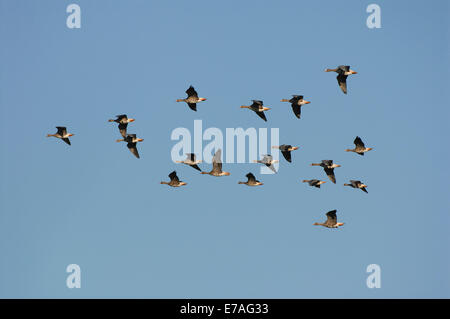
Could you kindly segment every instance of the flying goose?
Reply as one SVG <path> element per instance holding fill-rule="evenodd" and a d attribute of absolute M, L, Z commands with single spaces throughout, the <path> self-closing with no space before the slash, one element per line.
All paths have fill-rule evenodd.
<path fill-rule="evenodd" d="M 140 158 L 137 148 L 137 142 L 141 142 L 145 139 L 138 138 L 137 139 L 136 134 L 127 134 L 123 139 L 119 139 L 115 141 L 118 142 L 127 142 L 127 146 L 131 152 L 132 153 L 138 158 Z"/>
<path fill-rule="evenodd" d="M 334 72 L 338 73 L 337 78 L 338 83 L 340 87 L 344 94 L 347 94 L 347 87 L 346 80 L 348 76 L 349 75 L 358 73 L 353 70 L 352 69 L 351 71 L 350 66 L 347 66 L 341 65 L 334 69 L 326 69 L 325 72 Z"/>
<path fill-rule="evenodd" d="M 367 185 L 363 184 L 361 181 L 357 180 L 350 180 L 350 184 L 345 183 L 344 186 L 351 186 L 349 187 L 360 189 L 366 193 L 368 193 L 368 191 L 366 189 Z"/>
<path fill-rule="evenodd" d="M 274 172 L 277 173 L 274 166 L 273 165 L 274 163 L 278 163 L 280 161 L 276 160 L 273 160 L 273 158 L 271 155 L 267 154 L 265 155 L 264 155 L 262 160 L 255 160 L 252 162 L 256 163 L 260 163 L 265 165 L 269 168 Z"/>
<path fill-rule="evenodd" d="M 185 91 L 188 96 L 187 98 L 183 99 L 177 99 L 176 102 L 186 102 L 190 108 L 194 111 L 197 111 L 196 106 L 197 103 L 206 100 L 206 98 L 198 97 L 198 93 L 196 91 L 193 86 L 191 86 Z"/>
<path fill-rule="evenodd" d="M 294 147 L 290 145 L 283 144 L 279 146 L 272 146 L 272 148 L 279 149 L 286 160 L 291 163 L 292 162 L 291 157 L 291 151 L 293 151 L 299 149 L 299 147 Z"/>
<path fill-rule="evenodd" d="M 218 149 L 214 155 L 212 161 L 213 169 L 209 172 L 202 171 L 201 174 L 207 174 L 218 177 L 223 176 L 228 176 L 231 174 L 228 172 L 222 171 L 221 153 L 221 149 Z"/>
<path fill-rule="evenodd" d="M 267 121 L 267 119 L 264 113 L 264 111 L 270 110 L 270 108 L 266 107 L 263 106 L 263 101 L 257 100 L 252 100 L 252 105 L 248 106 L 242 105 L 241 108 L 247 108 L 253 111 L 260 117 L 265 121 Z"/>
<path fill-rule="evenodd" d="M 123 137 L 126 137 L 127 133 L 127 126 L 128 124 L 136 120 L 132 118 L 128 118 L 126 114 L 121 114 L 123 115 L 116 115 L 116 119 L 109 119 L 108 122 L 115 122 L 119 124 L 118 126 L 120 133 Z"/>
<path fill-rule="evenodd" d="M 315 179 L 311 179 L 313 180 L 304 180 L 301 182 L 306 182 L 311 186 L 315 187 L 320 188 L 320 185 L 326 183 L 326 181 L 322 181 Z"/>
<path fill-rule="evenodd" d="M 197 164 L 201 163 L 203 161 L 199 160 L 196 160 L 196 155 L 193 153 L 187 153 L 187 158 L 183 161 L 176 161 L 176 163 L 183 163 L 192 167 L 197 170 L 201 172 L 202 171 Z"/>
<path fill-rule="evenodd" d="M 336 180 L 334 172 L 334 168 L 341 167 L 341 165 L 335 164 L 333 164 L 333 160 L 322 160 L 321 163 L 312 163 L 311 166 L 319 166 L 323 167 L 325 172 L 329 178 L 333 183 L 336 183 Z"/>
<path fill-rule="evenodd" d="M 354 141 L 355 147 L 354 149 L 347 149 L 344 151 L 349 152 L 354 152 L 360 155 L 364 156 L 364 153 L 369 151 L 373 149 L 373 148 L 366 148 L 363 142 L 359 136 L 357 136 Z"/>
<path fill-rule="evenodd" d="M 53 134 L 47 134 L 47 137 L 54 137 L 62 139 L 63 141 L 69 145 L 71 145 L 71 143 L 69 139 L 69 137 L 73 136 L 75 134 L 67 133 L 66 127 L 57 126 L 57 133 Z"/>
<path fill-rule="evenodd" d="M 163 181 L 159 182 L 162 184 L 166 184 L 172 187 L 178 187 L 182 186 L 187 185 L 187 183 L 180 181 L 176 173 L 176 171 L 172 171 L 168 176 L 170 179 L 170 181 L 168 182 Z"/>
<path fill-rule="evenodd" d="M 297 118 L 300 119 L 301 115 L 301 106 L 306 104 L 310 104 L 310 102 L 303 99 L 303 95 L 292 95 L 292 98 L 288 100 L 289 99 L 281 99 L 281 102 L 287 102 L 291 103 L 291 106 L 294 113 Z"/>
<path fill-rule="evenodd" d="M 318 225 L 323 226 L 329 228 L 337 228 L 344 225 L 344 223 L 338 223 L 337 220 L 337 216 L 336 214 L 337 210 L 333 210 L 326 213 L 327 219 L 324 223 L 315 223 L 312 225 Z"/>
<path fill-rule="evenodd" d="M 250 172 L 245 176 L 248 178 L 248 181 L 246 182 L 239 181 L 238 184 L 245 184 L 249 186 L 259 186 L 264 184 L 257 180 L 256 180 L 255 176 Z"/>

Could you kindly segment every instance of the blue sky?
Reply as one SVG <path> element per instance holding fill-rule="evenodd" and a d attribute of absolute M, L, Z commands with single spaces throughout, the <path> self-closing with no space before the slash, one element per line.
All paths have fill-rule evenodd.
<path fill-rule="evenodd" d="M 366 24 L 368 1 L 126 1 L 24 1 L 0 0 L 0 94 L 1 130 L 0 297 L 129 298 L 450 298 L 449 215 L 448 121 L 449 51 L 448 1 L 377 1 L 381 8 L 382 29 L 367 29 Z M 171 131 L 179 126 L 192 130 L 196 119 L 203 120 L 203 128 L 280 128 L 280 142 L 299 146 L 290 165 L 282 159 L 278 175 L 260 175 L 256 164 L 223 164 L 231 176 L 216 179 L 171 161 Z M 113 142 L 120 136 L 108 119 L 123 112 L 136 119 L 128 130 L 145 139 L 139 146 L 142 159 L 136 160 L 123 144 Z M 321 169 L 308 164 L 330 158 L 343 167 L 336 169 L 337 185 L 328 182 L 319 190 L 300 183 L 303 179 L 326 177 Z M 322 70 L 347 63 L 359 73 L 348 79 L 348 96 L 340 92 L 334 75 Z M 206 99 L 194 113 L 183 103 L 176 103 L 191 83 Z M 311 103 L 303 108 L 301 121 L 295 118 L 288 104 L 279 101 L 293 94 L 303 94 Z M 270 108 L 267 123 L 239 106 L 253 99 L 261 99 Z M 82 289 L 66 288 L 66 266 L 74 263 L 82 267 Z M 81 29 L 66 28 L 66 6 L 74 2 L 81 6 Z M 337 209 L 338 218 L 346 224 L 337 231 L 311 225 L 324 220 L 326 211 Z M 368 264 L 380 264 L 382 288 L 369 290 L 366 285 Z M 358 134 L 374 150 L 363 157 L 344 151 Z M 74 134 L 71 147 L 45 135 L 61 124 Z M 174 169 L 188 185 L 177 190 L 158 184 Z M 251 170 L 265 185 L 254 189 L 237 184 Z M 368 185 L 368 194 L 341 185 L 351 179 L 360 179 Z"/>

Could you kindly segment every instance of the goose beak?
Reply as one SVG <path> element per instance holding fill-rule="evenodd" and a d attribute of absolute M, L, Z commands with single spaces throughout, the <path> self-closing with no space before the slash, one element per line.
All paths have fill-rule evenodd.
<path fill-rule="evenodd" d="M 73 136 L 75 135 L 70 133 L 69 136 Z"/>
<path fill-rule="evenodd" d="M 366 188 L 368 186 L 364 184 L 362 185 L 361 186 L 361 187 Z"/>
<path fill-rule="evenodd" d="M 350 70 L 351 74 L 357 74 L 357 72 L 352 70 L 351 71 Z"/>
<path fill-rule="evenodd" d="M 129 121 L 127 122 L 134 122 L 136 120 L 132 118 L 131 118 L 127 120 Z"/>
<path fill-rule="evenodd" d="M 304 101 L 305 104 L 310 104 L 312 102 L 308 101 Z"/>
<path fill-rule="evenodd" d="M 208 99 L 204 98 L 199 98 L 200 101 L 206 101 Z"/>
<path fill-rule="evenodd" d="M 336 167 L 341 167 L 341 165 L 337 164 Z"/>
<path fill-rule="evenodd" d="M 296 150 L 300 148 L 298 147 L 292 147 L 292 150 Z"/>
<path fill-rule="evenodd" d="M 263 111 L 267 111 L 271 109 L 268 107 L 263 107 Z"/>
<path fill-rule="evenodd" d="M 141 142 L 145 140 L 140 138 L 136 140 L 139 142 Z"/>

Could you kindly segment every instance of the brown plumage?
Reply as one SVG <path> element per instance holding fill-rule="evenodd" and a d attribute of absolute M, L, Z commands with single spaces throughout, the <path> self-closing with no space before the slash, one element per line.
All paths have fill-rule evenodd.
<path fill-rule="evenodd" d="M 209 172 L 202 171 L 201 174 L 207 174 L 218 177 L 223 176 L 228 176 L 231 174 L 228 172 L 226 172 L 222 170 L 221 151 L 221 149 L 218 149 L 214 155 L 212 161 L 213 169 Z"/>
<path fill-rule="evenodd" d="M 286 160 L 291 163 L 292 162 L 291 155 L 291 151 L 293 151 L 299 149 L 299 147 L 294 147 L 290 145 L 284 144 L 283 144 L 279 146 L 272 146 L 272 148 L 279 149 Z"/>
<path fill-rule="evenodd" d="M 241 108 L 247 108 L 253 111 L 261 118 L 265 121 L 267 121 L 267 119 L 264 113 L 264 111 L 267 111 L 271 109 L 263 106 L 263 101 L 259 100 L 252 100 L 253 103 L 249 106 L 242 105 Z"/>
<path fill-rule="evenodd" d="M 338 74 L 337 77 L 338 84 L 344 94 L 347 94 L 347 84 L 346 82 L 348 75 L 355 74 L 357 74 L 357 72 L 353 70 L 352 69 L 351 71 L 350 66 L 347 66 L 341 65 L 334 69 L 326 69 L 325 72 L 335 72 Z"/>
<path fill-rule="evenodd" d="M 344 151 L 349 152 L 354 152 L 360 155 L 364 156 L 364 153 L 369 151 L 373 149 L 374 148 L 367 148 L 359 136 L 357 136 L 354 141 L 355 147 L 354 149 L 347 149 Z"/>
<path fill-rule="evenodd" d="M 67 131 L 66 127 L 57 126 L 57 133 L 53 134 L 47 134 L 47 137 L 54 137 L 58 138 L 62 140 L 69 145 L 71 145 L 71 143 L 69 139 L 69 137 L 73 136 L 75 134 L 70 133 L 67 133 Z"/>
<path fill-rule="evenodd" d="M 198 97 L 198 94 L 192 85 L 186 91 L 187 96 L 188 94 L 187 98 L 183 99 L 177 99 L 176 102 L 186 102 L 190 108 L 194 111 L 197 111 L 196 104 L 199 102 L 207 100 L 206 98 Z"/>
<path fill-rule="evenodd" d="M 162 184 L 166 184 L 172 187 L 178 187 L 182 186 L 187 185 L 187 183 L 180 181 L 175 170 L 168 175 L 170 179 L 170 181 L 168 182 L 163 181 L 159 182 Z"/>
<path fill-rule="evenodd" d="M 366 189 L 367 185 L 363 184 L 361 181 L 357 180 L 350 180 L 350 184 L 345 183 L 344 186 L 349 186 L 353 188 L 360 189 L 366 193 L 368 193 L 368 191 Z"/>
<path fill-rule="evenodd" d="M 123 139 L 119 139 L 115 141 L 118 142 L 127 142 L 127 146 L 131 153 L 135 155 L 138 158 L 140 158 L 137 147 L 137 143 L 140 142 L 141 142 L 145 139 L 138 138 L 137 139 L 136 134 L 127 134 Z"/>
<path fill-rule="evenodd" d="M 305 184 L 305 182 L 309 184 L 309 186 L 316 187 L 316 188 L 320 188 L 321 184 L 327 183 L 325 181 L 321 181 L 316 179 L 311 179 L 313 180 L 305 180 L 301 181 L 304 182 Z"/>
<path fill-rule="evenodd" d="M 301 117 L 301 109 L 302 105 L 309 104 L 310 102 L 303 99 L 303 95 L 292 95 L 292 98 L 290 99 L 282 99 L 281 102 L 287 102 L 291 103 L 291 106 L 294 113 L 297 118 L 300 119 Z"/>
<path fill-rule="evenodd" d="M 248 186 L 259 186 L 264 184 L 256 179 L 254 175 L 250 172 L 246 175 L 247 179 L 247 182 L 243 182 L 239 181 L 238 184 L 244 184 Z"/>
<path fill-rule="evenodd" d="M 344 223 L 338 223 L 337 220 L 337 216 L 336 214 L 337 210 L 333 210 L 326 213 L 327 219 L 324 223 L 319 223 L 317 222 L 312 225 L 318 225 L 323 226 L 329 228 L 337 228 L 340 226 L 344 225 Z"/>

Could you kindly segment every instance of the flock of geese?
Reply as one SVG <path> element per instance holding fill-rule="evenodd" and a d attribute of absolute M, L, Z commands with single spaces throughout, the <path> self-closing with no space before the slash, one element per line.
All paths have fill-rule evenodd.
<path fill-rule="evenodd" d="M 120 142 L 126 142 L 128 148 L 135 157 L 140 158 L 136 143 L 144 141 L 135 134 L 128 134 L 127 131 L 128 124 L 136 120 L 132 118 L 128 118 L 126 114 L 116 115 L 116 119 L 110 119 L 109 122 L 114 122 L 118 124 L 118 128 L 122 138 L 115 141 Z M 185 160 L 175 162 L 185 164 L 201 172 L 201 174 L 207 174 L 218 177 L 223 176 L 230 176 L 229 172 L 223 171 L 221 157 L 221 149 L 218 149 L 212 159 L 212 169 L 208 172 L 201 169 L 198 165 L 202 161 L 196 159 L 195 153 L 188 153 Z M 336 72 L 338 84 L 343 93 L 347 95 L 347 76 L 357 73 L 348 66 L 341 65 L 334 69 L 326 69 L 325 72 Z M 191 110 L 197 111 L 197 103 L 208 100 L 206 98 L 200 97 L 194 87 L 190 86 L 186 91 L 187 97 L 183 99 L 177 99 L 176 102 L 185 102 Z M 318 166 L 322 167 L 325 173 L 332 183 L 336 184 L 336 180 L 334 169 L 340 167 L 341 165 L 333 163 L 333 160 L 323 160 L 319 163 L 312 163 L 311 166 Z M 303 95 L 292 95 L 292 99 L 282 99 L 281 102 L 289 102 L 296 117 L 300 119 L 302 106 L 311 103 L 303 99 Z M 242 105 L 241 108 L 247 108 L 253 111 L 261 118 L 265 121 L 268 121 L 264 112 L 271 109 L 264 106 L 262 100 L 252 100 L 252 104 L 248 106 Z M 337 228 L 345 224 L 337 221 L 336 209 L 326 213 L 327 219 L 324 223 L 314 223 L 314 225 L 318 225 L 330 228 Z M 279 150 L 287 162 L 291 163 L 292 159 L 291 152 L 296 150 L 300 147 L 285 144 L 271 147 Z M 355 148 L 351 149 L 346 149 L 347 152 L 353 152 L 363 156 L 364 154 L 373 149 L 366 146 L 358 135 L 354 140 Z M 56 134 L 47 134 L 47 137 L 56 137 L 71 145 L 70 139 L 74 134 L 68 133 L 66 127 L 58 126 Z M 170 181 L 161 181 L 161 184 L 165 184 L 173 187 L 180 187 L 188 184 L 180 180 L 175 170 L 168 175 Z M 254 160 L 255 163 L 263 164 L 276 173 L 276 168 L 272 165 L 280 161 L 273 159 L 272 155 L 266 153 L 261 160 Z M 239 181 L 238 184 L 244 184 L 248 186 L 259 186 L 264 185 L 250 171 L 246 176 L 248 181 Z M 349 186 L 356 189 L 360 189 L 366 193 L 367 185 L 358 180 L 350 180 L 349 183 L 345 183 L 344 186 Z M 319 188 L 326 182 L 318 179 L 304 180 L 302 181 L 313 187 Z"/>

